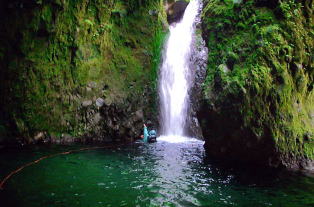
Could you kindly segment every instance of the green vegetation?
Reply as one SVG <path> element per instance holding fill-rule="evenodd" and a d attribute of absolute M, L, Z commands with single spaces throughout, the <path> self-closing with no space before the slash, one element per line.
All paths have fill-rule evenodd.
<path fill-rule="evenodd" d="M 0 36 L 1 96 L 1 117 L 3 123 L 0 128 L 0 133 L 4 136 L 11 136 L 1 132 L 8 131 L 14 134 L 32 138 L 38 132 L 43 131 L 49 134 L 59 135 L 65 133 L 75 136 L 83 135 L 86 131 L 82 103 L 91 100 L 94 105 L 96 98 L 101 97 L 108 103 L 119 105 L 137 103 L 142 96 L 145 87 L 155 85 L 160 50 L 163 38 L 162 23 L 164 16 L 162 0 L 130 0 L 126 1 L 120 0 L 77 0 L 26 1 L 27 3 L 17 0 L 8 2 L 2 2 L 3 11 L 1 15 L 3 19 Z"/>
<path fill-rule="evenodd" d="M 208 44 L 209 54 L 207 78 L 204 87 L 205 98 L 208 104 L 214 105 L 213 113 L 227 124 L 219 123 L 230 128 L 218 131 L 207 122 L 204 127 L 209 127 L 208 133 L 210 137 L 208 146 L 215 142 L 219 142 L 226 147 L 225 152 L 230 153 L 238 146 L 239 152 L 244 149 L 251 153 L 263 158 L 274 156 L 285 161 L 314 159 L 314 92 L 313 88 L 314 76 L 314 59 L 313 52 L 314 44 L 313 1 L 307 0 L 302 2 L 291 0 L 276 1 L 260 0 L 237 1 L 229 0 L 206 0 L 202 16 L 203 24 L 203 34 Z M 256 150 L 255 145 L 260 147 L 269 142 L 269 146 L 273 147 L 272 152 L 262 153 Z"/>

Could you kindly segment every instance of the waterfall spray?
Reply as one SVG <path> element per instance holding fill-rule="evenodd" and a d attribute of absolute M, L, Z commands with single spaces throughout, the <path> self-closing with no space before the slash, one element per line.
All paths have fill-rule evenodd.
<path fill-rule="evenodd" d="M 198 14 L 200 5 L 200 0 L 191 0 L 185 11 L 185 12 L 181 21 L 170 25 L 170 34 L 165 46 L 163 53 L 163 62 L 160 71 L 159 87 L 161 124 L 161 134 L 167 136 L 185 136 L 184 131 L 187 118 L 187 113 L 189 101 L 188 92 L 191 84 L 190 69 L 190 61 L 192 48 L 193 36 L 195 32 L 195 25 L 194 23 Z"/>

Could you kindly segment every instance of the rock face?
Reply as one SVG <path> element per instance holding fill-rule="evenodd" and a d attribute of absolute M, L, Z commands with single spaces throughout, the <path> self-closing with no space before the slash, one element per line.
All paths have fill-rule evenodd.
<path fill-rule="evenodd" d="M 156 113 L 156 98 L 153 94 L 156 83 L 158 63 L 164 35 L 163 24 L 166 20 L 162 3 L 158 4 L 155 0 L 139 1 L 110 0 L 105 2 L 100 0 L 91 1 L 87 0 L 77 1 L 71 0 L 31 1 L 14 0 L 0 2 L 0 16 L 2 20 L 0 27 L 0 93 L 2 97 L 0 101 L 0 141 L 10 141 L 17 137 L 21 137 L 28 142 L 50 139 L 55 141 L 60 138 L 68 141 L 80 137 L 92 137 L 105 140 L 114 139 L 128 140 L 137 136 L 139 123 Z M 134 115 L 139 110 L 143 110 L 143 116 L 135 120 Z M 127 133 L 127 138 L 123 139 L 122 133 Z"/>
<path fill-rule="evenodd" d="M 180 21 L 181 17 L 182 18 L 186 8 L 188 4 L 188 2 L 181 0 L 179 1 L 177 1 L 171 4 L 169 8 L 167 10 L 167 20 L 169 24 Z"/>
<path fill-rule="evenodd" d="M 312 33 L 313 21 L 313 1 L 276 1 L 264 0 L 234 1 L 230 0 L 222 2 L 214 0 L 206 0 L 202 18 L 202 32 L 209 50 L 207 75 L 203 89 L 203 96 L 202 107 L 198 114 L 205 140 L 205 146 L 210 156 L 223 159 L 228 161 L 247 162 L 259 165 L 313 170 L 314 150 L 314 120 L 312 115 L 314 110 L 314 62 L 313 55 L 314 41 Z"/>
<path fill-rule="evenodd" d="M 196 33 L 193 39 L 194 39 L 193 44 L 193 48 L 190 67 L 192 72 L 191 77 L 193 77 L 191 81 L 193 82 L 191 87 L 189 90 L 190 103 L 190 107 L 188 110 L 187 131 L 187 135 L 191 137 L 195 137 L 200 139 L 204 139 L 203 138 L 202 130 L 196 113 L 200 110 L 201 105 L 200 105 L 202 98 L 202 86 L 206 77 L 207 59 L 208 53 L 208 49 L 206 48 L 206 44 L 201 34 L 201 19 L 200 17 L 201 11 L 199 15 L 196 19 L 195 25 L 196 27 Z M 202 4 L 199 9 L 202 10 Z"/>

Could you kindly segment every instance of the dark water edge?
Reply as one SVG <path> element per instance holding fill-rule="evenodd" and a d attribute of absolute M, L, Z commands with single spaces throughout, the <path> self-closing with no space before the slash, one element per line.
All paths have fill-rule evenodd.
<path fill-rule="evenodd" d="M 215 206 L 314 206 L 314 178 L 303 173 L 280 170 L 233 166 L 212 160 L 205 155 L 202 141 L 180 143 L 159 142 L 152 144 L 137 143 L 106 149 L 97 149 L 49 158 L 27 168 L 15 175 L 5 184 L 4 189 L 0 191 L 1 206 Z M 76 150 L 87 146 L 83 145 L 62 146 L 54 145 L 30 146 L 19 149 L 9 148 L 0 150 L 0 173 L 1 179 L 13 170 L 22 165 L 44 156 L 71 150 Z"/>

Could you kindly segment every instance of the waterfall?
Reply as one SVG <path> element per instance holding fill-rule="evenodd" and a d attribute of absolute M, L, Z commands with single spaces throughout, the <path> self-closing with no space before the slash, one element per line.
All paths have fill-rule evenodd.
<path fill-rule="evenodd" d="M 160 69 L 159 87 L 161 126 L 161 135 L 170 136 L 184 136 L 189 104 L 189 99 L 188 92 L 192 82 L 190 67 L 190 63 L 192 48 L 193 37 L 195 32 L 195 24 L 194 24 L 198 14 L 200 6 L 200 0 L 191 0 L 185 11 L 184 15 L 180 22 L 171 24 L 169 28 L 170 33 L 163 52 L 163 62 Z"/>

